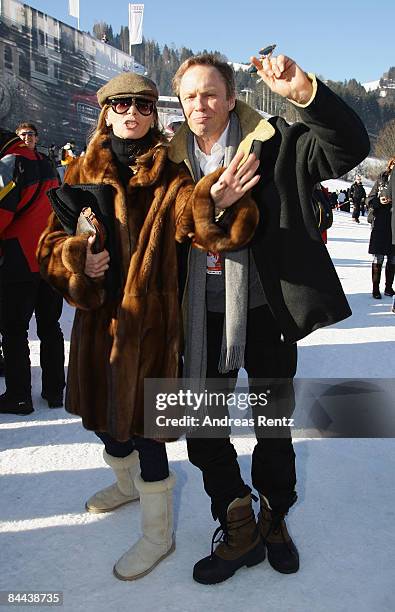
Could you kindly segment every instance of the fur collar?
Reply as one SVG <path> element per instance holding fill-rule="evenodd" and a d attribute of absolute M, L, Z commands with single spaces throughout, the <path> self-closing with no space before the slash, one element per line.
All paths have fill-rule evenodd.
<path fill-rule="evenodd" d="M 84 182 L 96 184 L 99 183 L 119 183 L 118 179 L 115 162 L 112 152 L 110 137 L 106 134 L 98 134 L 91 142 L 88 147 L 85 155 L 80 162 L 80 170 L 84 177 Z M 167 157 L 167 143 L 158 143 L 149 151 L 136 159 L 136 164 L 133 169 L 134 173 L 129 182 L 129 187 L 144 187 L 156 184 L 159 180 Z"/>
<path fill-rule="evenodd" d="M 246 159 L 254 139 L 263 142 L 269 139 L 274 135 L 275 131 L 272 125 L 257 112 L 245 103 L 238 100 L 234 109 L 240 121 L 242 136 L 242 141 L 239 146 L 238 151 L 243 151 Z M 186 121 L 179 129 L 169 145 L 169 159 L 177 164 L 185 162 L 190 169 L 187 148 L 187 137 L 189 130 Z"/>

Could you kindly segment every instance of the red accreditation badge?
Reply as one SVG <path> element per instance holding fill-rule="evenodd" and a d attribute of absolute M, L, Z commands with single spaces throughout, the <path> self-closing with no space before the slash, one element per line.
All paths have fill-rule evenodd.
<path fill-rule="evenodd" d="M 222 273 L 222 261 L 220 255 L 220 253 L 215 253 L 208 251 L 207 254 L 207 274 L 221 275 Z"/>

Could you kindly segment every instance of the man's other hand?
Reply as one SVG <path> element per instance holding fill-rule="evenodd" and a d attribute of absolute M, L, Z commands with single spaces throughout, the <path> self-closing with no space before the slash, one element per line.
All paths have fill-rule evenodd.
<path fill-rule="evenodd" d="M 210 194 L 215 204 L 216 210 L 227 208 L 236 202 L 258 183 L 260 176 L 255 174 L 259 165 L 259 161 L 254 154 L 250 154 L 245 163 L 238 167 L 244 155 L 243 152 L 238 152 L 229 165 L 219 178 L 217 182 L 211 187 Z"/>

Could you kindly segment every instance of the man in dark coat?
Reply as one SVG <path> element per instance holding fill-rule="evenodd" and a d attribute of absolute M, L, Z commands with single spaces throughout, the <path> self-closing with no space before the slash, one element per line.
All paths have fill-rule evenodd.
<path fill-rule="evenodd" d="M 353 203 L 353 211 L 352 218 L 355 222 L 359 223 L 359 217 L 361 213 L 364 214 L 364 206 L 366 195 L 365 189 L 362 184 L 362 179 L 360 175 L 357 175 L 355 180 L 350 189 L 350 202 Z"/>
<path fill-rule="evenodd" d="M 307 75 L 288 57 L 252 59 L 261 77 L 273 91 L 287 98 L 299 107 L 302 121 L 289 126 L 280 116 L 267 121 L 247 105 L 236 100 L 233 69 L 210 54 L 190 58 L 179 68 L 172 82 L 182 104 L 186 121 L 170 143 L 170 159 L 188 167 L 195 180 L 222 165 L 228 165 L 236 151 L 255 152 L 260 161 L 260 181 L 252 192 L 260 213 L 259 225 L 248 248 L 231 253 L 207 254 L 191 247 L 188 256 L 187 286 L 184 293 L 185 335 L 184 375 L 191 378 L 228 378 L 233 385 L 240 367 L 245 366 L 250 378 L 292 379 L 296 372 L 297 353 L 296 342 L 318 328 L 335 323 L 351 314 L 340 283 L 318 230 L 311 203 L 311 196 L 315 183 L 344 174 L 365 158 L 369 150 L 369 139 L 361 121 L 350 108 L 313 75 Z M 284 518 L 296 498 L 295 456 L 290 431 L 281 437 L 259 437 L 252 459 L 252 484 L 260 494 L 261 510 L 257 527 L 252 507 L 250 489 L 242 480 L 235 450 L 228 437 L 204 439 L 190 435 L 187 441 L 190 461 L 202 470 L 205 489 L 211 499 L 213 517 L 219 519 L 224 536 L 214 552 L 196 564 L 193 576 L 200 583 L 211 584 L 227 580 L 239 567 L 257 564 L 264 559 L 266 547 L 271 566 L 283 573 L 296 572 L 299 566 L 298 552 L 288 533 Z M 292 389 L 277 382 L 275 386 L 280 395 L 285 391 L 288 408 L 293 409 Z M 217 207 L 216 212 L 218 223 L 225 224 L 228 213 Z"/>
<path fill-rule="evenodd" d="M 37 131 L 32 123 L 23 123 L 18 126 L 16 135 L 0 129 L 0 235 L 2 240 L 3 262 L 1 269 L 1 329 L 5 362 L 5 372 L 6 392 L 0 396 L 0 413 L 28 414 L 33 411 L 31 392 L 31 377 L 28 338 L 28 330 L 31 317 L 35 313 L 38 336 L 40 340 L 40 362 L 42 370 L 42 397 L 46 399 L 50 408 L 63 406 L 64 372 L 64 342 L 59 323 L 63 300 L 41 277 L 35 253 L 40 236 L 47 223 L 51 208 L 46 192 L 59 184 L 56 172 L 48 158 L 36 151 Z"/>

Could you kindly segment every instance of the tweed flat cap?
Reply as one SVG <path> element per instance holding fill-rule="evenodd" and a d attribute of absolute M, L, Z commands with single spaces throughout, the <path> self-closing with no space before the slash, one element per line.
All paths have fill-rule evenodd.
<path fill-rule="evenodd" d="M 103 107 L 107 99 L 117 97 L 121 98 L 133 95 L 140 95 L 155 100 L 159 98 L 158 90 L 155 83 L 146 77 L 136 73 L 130 72 L 123 72 L 113 78 L 98 90 L 97 94 L 97 98 L 100 106 Z"/>

